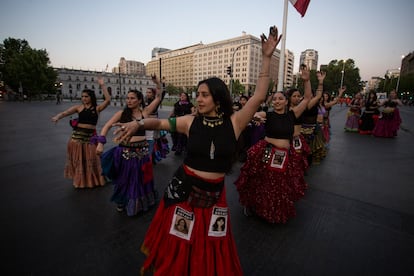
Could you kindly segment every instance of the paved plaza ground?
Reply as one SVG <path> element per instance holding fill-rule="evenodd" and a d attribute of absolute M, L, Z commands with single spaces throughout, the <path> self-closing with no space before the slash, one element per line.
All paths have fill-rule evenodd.
<path fill-rule="evenodd" d="M 272 225 L 254 217 L 245 217 L 238 201 L 238 195 L 233 183 L 239 173 L 241 163 L 236 163 L 226 180 L 227 195 L 231 216 L 231 223 L 241 262 L 245 275 L 345 275 L 413 275 L 414 264 L 414 107 L 401 107 L 403 125 L 396 139 L 386 139 L 343 132 L 347 107 L 336 105 L 331 114 L 332 136 L 328 156 L 321 164 L 310 169 L 307 176 L 309 188 L 304 198 L 296 203 L 297 216 L 284 225 Z M 53 102 L 4 102 L 0 103 L 0 171 L 2 203 L 1 214 L 2 275 L 138 275 L 144 257 L 139 248 L 156 209 L 132 218 L 116 212 L 115 207 L 109 200 L 112 190 L 111 184 L 92 190 L 77 190 L 72 187 L 71 181 L 63 178 L 66 144 L 71 132 L 67 118 L 54 125 L 49 118 L 69 107 L 71 103 L 67 102 L 57 105 Z M 171 154 L 155 166 L 156 189 L 161 193 L 170 177 L 183 158 Z M 103 112 L 99 127 L 118 109 L 119 105 L 110 107 Z M 167 116 L 171 110 L 165 106 L 161 111 L 162 116 Z"/>

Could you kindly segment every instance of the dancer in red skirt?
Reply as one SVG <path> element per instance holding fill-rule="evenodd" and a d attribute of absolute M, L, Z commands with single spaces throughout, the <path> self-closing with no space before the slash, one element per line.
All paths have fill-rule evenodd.
<path fill-rule="evenodd" d="M 225 83 L 221 80 L 214 77 L 199 82 L 196 101 L 198 114 L 166 119 L 156 119 L 150 118 L 131 123 L 117 124 L 120 128 L 116 131 L 119 140 L 127 140 L 139 129 L 159 129 L 184 133 L 188 136 L 187 153 L 184 162 L 177 170 L 167 188 L 145 237 L 141 250 L 148 256 L 142 267 L 141 274 L 151 270 L 156 275 L 243 275 L 232 233 L 230 217 L 225 195 L 224 176 L 231 168 L 236 150 L 237 140 L 243 130 L 251 120 L 261 103 L 265 100 L 270 79 L 269 74 L 272 55 L 281 38 L 276 27 L 270 27 L 269 39 L 262 33 L 262 60 L 261 69 L 254 94 L 240 111 L 233 112 L 231 95 Z"/>
<path fill-rule="evenodd" d="M 304 177 L 305 173 L 309 166 L 308 160 L 308 156 L 310 153 L 310 148 L 301 132 L 301 128 L 303 121 L 302 116 L 300 116 L 294 120 L 294 129 L 293 138 L 290 145 L 291 149 L 291 160 L 295 169 L 292 172 L 291 179 L 294 179 L 293 190 L 294 188 L 294 197 L 291 199 L 295 201 L 303 197 L 307 188 L 307 184 Z M 303 97 L 298 89 L 294 88 L 287 91 L 287 95 L 290 105 L 289 109 L 294 108 L 302 102 Z M 302 75 L 307 71 L 303 70 Z"/>
<path fill-rule="evenodd" d="M 398 106 L 402 106 L 402 102 L 398 99 L 396 91 L 392 90 L 387 101 L 382 104 L 382 110 L 381 115 L 374 128 L 372 134 L 377 137 L 383 137 L 392 138 L 396 137 L 402 121 L 399 110 Z"/>
<path fill-rule="evenodd" d="M 265 128 L 265 138 L 257 143 L 248 150 L 248 155 L 247 160 L 241 170 L 240 176 L 235 183 L 240 196 L 240 202 L 245 208 L 245 215 L 253 213 L 271 223 L 286 223 L 289 217 L 295 216 L 294 202 L 299 196 L 301 188 L 296 186 L 301 186 L 302 174 L 301 168 L 294 168 L 293 156 L 291 152 L 291 143 L 293 138 L 295 121 L 305 110 L 312 96 L 309 71 L 306 66 L 302 66 L 302 78 L 304 82 L 304 99 L 297 105 L 290 108 L 287 95 L 283 92 L 275 92 L 272 99 L 273 111 L 265 112 L 259 112 L 254 115 L 261 119 L 266 117 Z M 300 169 L 298 177 L 292 177 L 293 173 L 292 170 Z"/>

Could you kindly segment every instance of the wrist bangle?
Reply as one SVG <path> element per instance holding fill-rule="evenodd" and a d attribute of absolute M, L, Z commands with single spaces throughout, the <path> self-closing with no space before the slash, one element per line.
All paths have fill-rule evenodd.
<path fill-rule="evenodd" d="M 93 144 L 99 144 L 97 143 L 105 144 L 106 142 L 106 137 L 104 136 L 92 136 L 90 139 L 90 143 Z"/>

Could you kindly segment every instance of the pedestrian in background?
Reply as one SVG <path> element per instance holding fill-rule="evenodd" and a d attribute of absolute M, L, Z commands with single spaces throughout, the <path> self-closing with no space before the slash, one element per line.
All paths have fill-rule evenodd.
<path fill-rule="evenodd" d="M 187 93 L 181 91 L 180 96 L 180 100 L 178 101 L 174 104 L 174 108 L 170 116 L 171 117 L 178 117 L 190 114 L 192 114 L 195 112 L 195 108 L 193 104 L 191 102 Z M 178 133 L 171 133 L 173 142 L 172 151 L 175 151 L 175 155 L 181 155 L 183 151 L 184 152 L 186 151 L 187 145 L 187 136 L 184 134 L 180 133 L 176 132 Z"/>
<path fill-rule="evenodd" d="M 65 178 L 73 179 L 73 186 L 76 188 L 92 188 L 98 186 L 102 186 L 106 183 L 102 173 L 100 159 L 96 155 L 96 143 L 91 139 L 96 133 L 96 126 L 98 121 L 99 115 L 110 103 L 111 98 L 107 90 L 102 77 L 98 77 L 98 83 L 104 94 L 104 101 L 98 105 L 94 90 L 87 89 L 83 90 L 81 96 L 82 104 L 73 106 L 51 118 L 56 123 L 63 118 L 78 113 L 78 118 L 70 121 L 73 129 L 71 137 L 68 142 L 67 147 L 67 155 L 64 173 Z"/>

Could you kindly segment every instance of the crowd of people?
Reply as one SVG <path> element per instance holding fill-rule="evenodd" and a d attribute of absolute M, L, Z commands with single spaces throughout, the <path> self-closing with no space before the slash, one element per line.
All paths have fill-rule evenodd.
<path fill-rule="evenodd" d="M 276 91 L 268 94 L 271 58 L 281 38 L 276 27 L 271 27 L 268 36 L 261 34 L 262 54 L 261 69 L 254 92 L 250 97 L 241 96 L 237 102 L 233 101 L 227 86 L 221 79 L 213 77 L 200 81 L 197 87 L 195 106 L 186 93 L 181 93 L 168 118 L 159 118 L 158 109 L 163 99 L 161 82 L 156 75 L 152 76 L 155 87 L 147 89 L 145 97 L 139 90 L 128 90 L 125 108 L 116 112 L 104 125 L 98 134 L 96 128 L 99 115 L 110 103 L 110 96 L 101 77 L 97 80 L 104 94 L 104 101 L 98 105 L 94 91 L 85 89 L 82 93 L 82 102 L 52 117 L 54 123 L 65 117 L 77 114 L 78 118 L 70 120 L 73 131 L 68 143 L 64 176 L 73 179 L 74 188 L 93 188 L 112 182 L 113 191 L 110 201 L 115 202 L 117 212 L 125 212 L 127 216 L 135 216 L 158 205 L 153 218 L 141 245 L 141 250 L 147 257 L 141 268 L 141 275 L 151 272 L 157 275 L 239 275 L 243 274 L 232 232 L 230 214 L 226 198 L 225 177 L 232 169 L 234 162 L 243 162 L 235 184 L 245 216 L 256 216 L 271 224 L 284 224 L 296 215 L 295 203 L 304 197 L 307 189 L 306 174 L 310 166 L 319 164 L 327 155 L 331 138 L 330 109 L 339 102 L 347 87 L 340 87 L 334 99 L 324 88 L 325 72 L 317 72 L 318 87 L 312 90 L 309 68 L 302 64 L 300 75 L 303 82 L 303 92 L 296 88 L 285 91 Z M 401 103 L 393 90 L 388 100 L 381 104 L 377 101 L 375 93 L 370 93 L 364 101 L 360 93 L 350 102 L 344 130 L 385 137 L 395 137 L 401 122 L 398 107 Z M 183 162 L 179 165 L 159 199 L 154 182 L 153 166 L 170 152 L 166 133 L 171 133 L 172 149 L 176 155 L 184 155 Z M 108 133 L 114 127 L 116 145 L 104 151 L 104 147 Z M 265 104 L 269 98 L 271 105 Z"/>
<path fill-rule="evenodd" d="M 356 132 L 363 135 L 372 135 L 376 137 L 381 137 L 392 138 L 396 137 L 402 121 L 398 107 L 403 105 L 400 99 L 398 99 L 396 90 L 390 91 L 388 99 L 382 102 L 378 101 L 376 93 L 372 91 L 368 93 L 367 97 L 364 99 L 360 93 L 357 93 L 351 103 L 347 115 L 347 119 L 345 125 L 345 131 L 352 132 Z"/>

